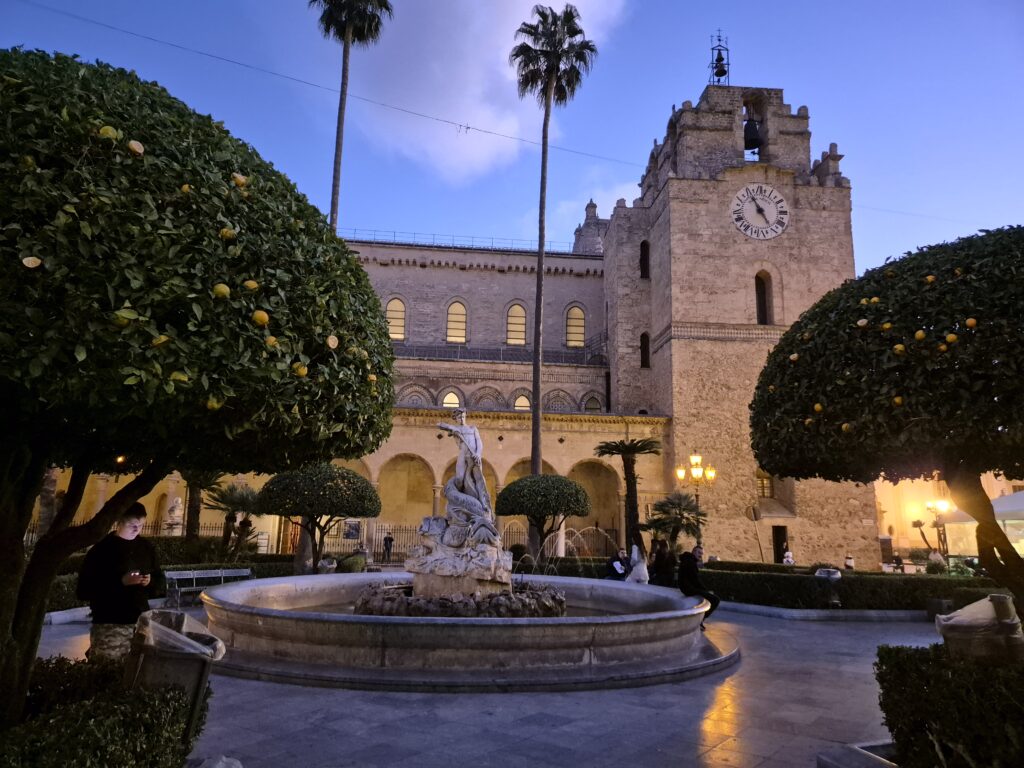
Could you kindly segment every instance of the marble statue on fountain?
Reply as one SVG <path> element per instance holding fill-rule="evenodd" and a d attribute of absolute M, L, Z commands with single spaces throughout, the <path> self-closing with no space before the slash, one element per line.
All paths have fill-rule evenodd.
<path fill-rule="evenodd" d="M 404 566 L 414 574 L 413 590 L 416 595 L 431 596 L 498 592 L 510 588 L 512 560 L 511 553 L 504 551 L 496 525 L 494 512 L 483 474 L 481 437 L 477 428 L 466 423 L 466 411 L 460 408 L 453 412 L 454 424 L 439 423 L 438 427 L 456 439 L 459 449 L 454 475 L 445 485 L 443 491 L 447 504 L 447 514 L 443 517 L 435 516 L 424 518 L 419 529 L 420 545 L 413 548 Z"/>

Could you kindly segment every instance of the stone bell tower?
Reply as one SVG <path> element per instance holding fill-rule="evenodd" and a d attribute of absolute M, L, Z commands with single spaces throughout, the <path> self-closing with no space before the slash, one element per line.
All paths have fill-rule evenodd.
<path fill-rule="evenodd" d="M 633 204 L 618 200 L 603 238 L 612 408 L 614 412 L 664 414 L 672 417 L 672 445 L 666 445 L 666 474 L 695 448 L 720 471 L 714 487 L 701 490 L 701 507 L 709 515 L 708 550 L 722 558 L 772 559 L 784 536 L 800 562 L 812 562 L 818 549 L 834 559 L 836 546 L 850 549 L 865 565 L 877 563 L 879 555 L 873 491 L 870 487 L 770 477 L 759 471 L 751 451 L 748 406 L 765 357 L 791 322 L 829 290 L 854 275 L 850 182 L 841 173 L 836 143 L 811 164 L 808 108 L 791 109 L 780 89 L 726 85 L 714 75 L 696 105 L 688 101 L 670 112 L 662 141 L 655 140 Z"/>

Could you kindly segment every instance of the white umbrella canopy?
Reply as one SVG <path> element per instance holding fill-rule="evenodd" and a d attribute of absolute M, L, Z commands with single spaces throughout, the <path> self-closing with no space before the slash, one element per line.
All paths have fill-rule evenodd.
<path fill-rule="evenodd" d="M 1024 521 L 1024 490 L 1014 493 L 998 497 L 992 501 L 996 521 Z M 959 508 L 946 513 L 939 513 L 936 517 L 937 522 L 944 524 L 971 523 L 976 521 Z"/>

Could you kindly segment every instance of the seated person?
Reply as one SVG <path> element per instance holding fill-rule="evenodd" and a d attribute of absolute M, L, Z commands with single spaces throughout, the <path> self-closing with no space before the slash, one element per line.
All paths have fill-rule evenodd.
<path fill-rule="evenodd" d="M 706 628 L 704 622 L 713 613 L 720 603 L 720 599 L 702 583 L 699 572 L 702 562 L 704 552 L 702 546 L 696 545 L 691 552 L 683 553 L 679 560 L 679 573 L 678 582 L 680 591 L 687 596 L 700 596 L 709 602 L 711 607 L 706 613 L 700 626 L 702 631 Z"/>
<path fill-rule="evenodd" d="M 631 570 L 630 560 L 624 548 L 620 548 L 616 554 L 609 558 L 606 564 L 606 572 L 605 579 L 624 581 Z"/>

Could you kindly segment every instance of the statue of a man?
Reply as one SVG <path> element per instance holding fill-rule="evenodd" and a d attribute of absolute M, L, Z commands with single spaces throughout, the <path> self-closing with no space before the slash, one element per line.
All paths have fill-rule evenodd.
<path fill-rule="evenodd" d="M 460 491 L 478 500 L 493 521 L 493 511 L 490 498 L 484 479 L 482 467 L 482 441 L 477 427 L 466 424 L 466 409 L 459 408 L 454 411 L 453 417 L 457 423 L 455 425 L 440 423 L 436 426 L 449 433 L 459 442 L 459 453 L 457 458 L 454 478 L 456 487 Z"/>

